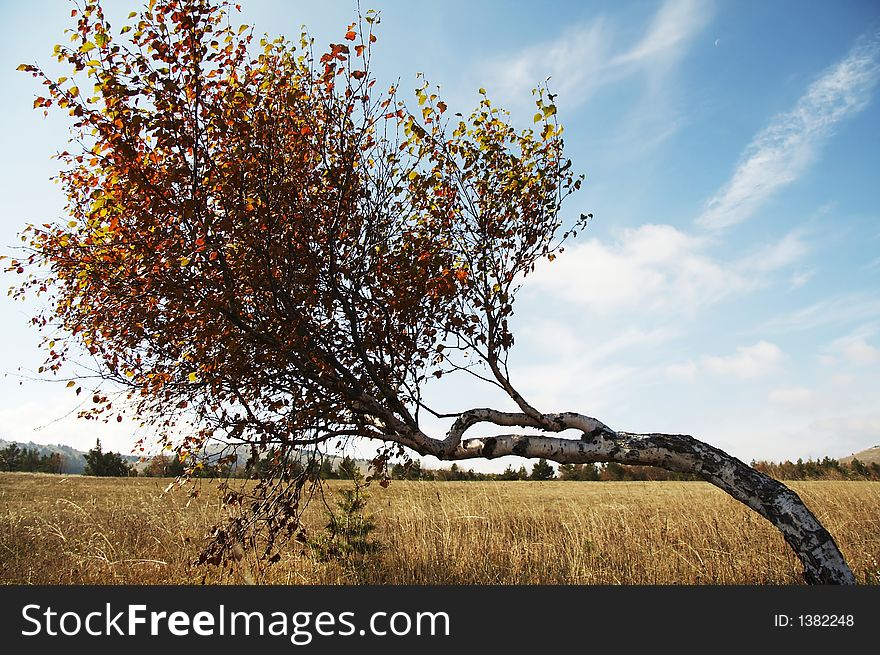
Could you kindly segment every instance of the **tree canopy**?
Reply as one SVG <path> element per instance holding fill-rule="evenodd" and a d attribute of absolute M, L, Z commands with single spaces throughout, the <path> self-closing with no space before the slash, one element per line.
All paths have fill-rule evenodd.
<path fill-rule="evenodd" d="M 98 439 L 94 448 L 89 451 L 85 456 L 86 463 L 84 473 L 86 475 L 106 477 L 123 477 L 129 475 L 132 468 L 119 453 L 113 452 L 104 452 L 99 439 Z"/>
<path fill-rule="evenodd" d="M 572 463 L 619 461 L 697 472 L 734 494 L 726 470 L 733 458 L 688 437 L 618 433 L 591 416 L 540 412 L 515 389 L 507 364 L 514 339 L 510 326 L 517 290 L 541 260 L 553 260 L 591 217 L 584 214 L 564 224 L 561 204 L 583 182 L 566 156 L 554 96 L 544 85 L 534 90 L 534 122 L 520 130 L 481 88 L 479 106 L 467 116 L 451 112 L 437 90 L 420 76 L 410 105 L 395 85 L 381 86 L 370 71 L 380 15 L 365 11 L 320 55 L 306 32 L 295 42 L 282 38 L 255 38 L 249 26 L 234 27 L 235 6 L 209 0 L 152 0 L 115 30 L 96 1 L 73 9 L 69 44 L 55 46 L 55 58 L 72 72 L 52 79 L 36 64 L 21 65 L 46 86 L 35 107 L 62 110 L 72 118 L 71 146 L 58 154 L 60 183 L 67 197 L 66 221 L 27 227 L 28 252 L 10 265 L 25 277 L 16 295 L 44 295 L 46 310 L 33 321 L 46 332 L 47 370 L 58 374 L 76 351 L 85 349 L 104 383 L 95 390 L 85 418 L 119 421 L 129 411 L 190 462 L 207 441 L 250 446 L 251 459 L 269 462 L 257 489 L 228 491 L 228 505 L 243 510 L 219 530 L 205 559 L 218 562 L 237 542 L 263 529 L 267 555 L 278 537 L 296 533 L 308 468 L 291 474 L 303 448 L 357 436 L 384 444 L 372 465 L 380 478 L 390 457 L 410 451 L 450 460 L 511 454 Z M 430 407 L 423 399 L 428 380 L 466 374 L 506 393 L 514 410 Z M 516 433 L 463 440 L 464 432 L 480 422 L 552 433 L 575 428 L 582 440 Z M 813 539 L 834 553 L 836 546 L 805 508 L 809 527 L 792 539 Z M 762 487 L 754 507 L 771 518 L 778 489 Z M 440 439 L 422 430 L 425 413 L 451 423 Z M 736 470 L 752 486 L 765 481 L 740 461 Z"/>

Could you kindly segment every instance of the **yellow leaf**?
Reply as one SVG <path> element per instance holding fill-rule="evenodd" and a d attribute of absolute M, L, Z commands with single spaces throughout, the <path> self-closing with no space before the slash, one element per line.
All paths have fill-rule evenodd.
<path fill-rule="evenodd" d="M 69 92 L 71 96 L 76 97 L 79 95 L 79 90 L 77 86 L 72 86 Z"/>
<path fill-rule="evenodd" d="M 197 382 L 198 380 L 198 376 L 196 372 L 190 372 L 188 376 L 188 380 L 193 383 Z"/>

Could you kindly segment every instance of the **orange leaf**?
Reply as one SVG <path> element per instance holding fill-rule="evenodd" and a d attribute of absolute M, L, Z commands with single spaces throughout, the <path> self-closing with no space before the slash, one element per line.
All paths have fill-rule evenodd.
<path fill-rule="evenodd" d="M 310 134 L 312 131 L 310 127 L 306 126 L 305 126 L 301 128 L 300 133 L 300 134 L 305 136 L 306 135 Z"/>
<path fill-rule="evenodd" d="M 345 35 L 345 39 L 349 40 L 350 41 L 354 41 L 356 37 L 356 33 L 355 32 L 350 30 Z"/>

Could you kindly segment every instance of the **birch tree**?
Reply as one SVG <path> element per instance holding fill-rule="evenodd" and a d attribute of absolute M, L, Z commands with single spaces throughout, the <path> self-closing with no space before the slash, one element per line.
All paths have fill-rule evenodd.
<path fill-rule="evenodd" d="M 518 129 L 481 89 L 479 105 L 470 115 L 453 114 L 435 89 L 420 77 L 413 99 L 405 100 L 397 85 L 381 86 L 370 72 L 379 14 L 365 11 L 321 54 L 312 39 L 258 38 L 248 26 L 234 26 L 235 7 L 210 0 L 153 0 L 115 30 L 96 1 L 75 6 L 68 42 L 55 47 L 54 57 L 71 72 L 54 78 L 35 63 L 20 66 L 45 86 L 34 107 L 71 116 L 71 143 L 57 155 L 67 204 L 65 220 L 25 228 L 26 251 L 9 266 L 23 276 L 15 296 L 40 296 L 45 310 L 32 321 L 45 334 L 46 372 L 58 375 L 83 351 L 101 380 L 81 414 L 85 419 L 121 421 L 129 413 L 188 462 L 208 441 L 247 447 L 262 474 L 256 487 L 227 488 L 225 502 L 238 511 L 216 530 L 202 561 L 221 562 L 245 539 L 257 539 L 270 559 L 283 539 L 298 535 L 311 472 L 298 465 L 301 449 L 355 437 L 380 444 L 372 476 L 382 480 L 388 461 L 410 452 L 453 461 L 514 455 L 571 464 L 606 462 L 646 465 L 699 475 L 774 523 L 802 562 L 808 583 L 854 583 L 854 578 L 833 539 L 793 491 L 718 449 L 687 435 L 626 432 L 585 413 L 539 408 L 519 392 L 507 361 L 515 342 L 510 323 L 518 291 L 536 267 L 553 261 L 591 218 L 563 221 L 562 203 L 583 184 L 566 157 L 554 97 L 545 86 L 534 90 L 535 112 L 531 125 Z M 468 375 L 510 399 L 507 407 L 437 408 L 425 402 L 425 385 Z M 425 417 L 448 421 L 445 435 L 428 434 Z M 579 439 L 558 434 L 575 429 Z"/>

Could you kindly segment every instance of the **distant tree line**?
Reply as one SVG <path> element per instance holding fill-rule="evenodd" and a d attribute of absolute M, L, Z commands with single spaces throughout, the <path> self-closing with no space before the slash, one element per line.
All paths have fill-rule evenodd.
<path fill-rule="evenodd" d="M 541 458 L 529 470 L 523 465 L 518 468 L 509 465 L 502 473 L 487 473 L 462 468 L 455 462 L 450 468 L 426 469 L 416 460 L 394 464 L 389 471 L 391 479 L 398 480 L 447 481 L 540 481 L 549 480 L 572 481 L 678 481 L 701 480 L 697 475 L 673 472 L 650 466 L 625 465 L 612 462 L 601 464 L 562 464 L 555 470 L 548 460 Z M 750 465 L 779 480 L 880 480 L 880 465 L 863 463 L 856 459 L 847 464 L 827 457 L 821 460 L 814 460 L 780 463 L 753 461 Z M 323 479 L 355 479 L 362 474 L 358 462 L 347 456 L 334 465 L 334 458 L 324 458 L 307 464 Z M 265 462 L 260 460 L 245 467 L 203 463 L 193 474 L 200 477 L 260 477 L 265 471 Z M 152 459 L 140 475 L 166 477 L 181 475 L 185 468 L 176 456 L 158 455 Z M 300 463 L 297 473 L 308 465 Z"/>
<path fill-rule="evenodd" d="M 487 473 L 461 468 L 454 462 L 449 469 L 424 469 L 418 460 L 394 464 L 390 470 L 391 479 L 399 480 L 450 481 L 515 481 L 519 480 L 602 481 L 671 481 L 700 480 L 698 476 L 647 466 L 624 465 L 612 462 L 604 464 L 561 464 L 556 470 L 543 458 L 534 463 L 530 472 L 524 465 L 516 469 L 509 465 L 502 473 Z M 880 481 L 880 463 L 863 463 L 858 458 L 846 463 L 826 456 L 822 459 L 775 462 L 753 460 L 750 466 L 778 480 L 857 480 Z M 85 455 L 86 462 L 85 475 L 118 476 L 176 477 L 185 473 L 185 466 L 176 455 L 158 454 L 139 471 L 118 453 L 104 452 L 98 439 L 96 446 Z M 10 444 L 0 450 L 0 472 L 24 472 L 65 473 L 66 458 L 59 453 L 42 454 L 37 450 Z M 268 468 L 265 461 L 258 460 L 245 466 L 235 466 L 234 457 L 200 462 L 193 472 L 193 476 L 209 478 L 229 477 L 238 478 L 261 477 Z M 297 475 L 308 466 L 323 479 L 356 479 L 363 474 L 357 461 L 347 456 L 334 465 L 334 458 L 324 458 L 304 464 L 298 463 Z"/>
<path fill-rule="evenodd" d="M 841 462 L 835 459 L 826 458 L 806 461 L 799 459 L 793 463 L 787 460 L 781 463 L 777 463 L 762 461 L 752 461 L 751 465 L 758 470 L 770 476 L 780 480 L 865 480 L 876 481 L 880 480 L 880 466 L 877 462 L 865 463 L 856 458 L 849 462 Z"/>
<path fill-rule="evenodd" d="M 535 463 L 530 471 L 523 465 L 517 469 L 509 465 L 502 473 L 488 473 L 476 472 L 472 469 L 464 470 L 454 464 L 448 469 L 427 470 L 419 469 L 419 477 L 408 475 L 406 479 L 417 479 L 439 481 L 488 481 L 492 480 L 505 481 L 529 480 L 536 481 L 554 480 L 569 481 L 636 481 L 659 480 L 685 480 L 700 479 L 693 475 L 676 473 L 653 467 L 624 465 L 611 462 L 606 464 L 561 464 L 556 471 L 543 457 Z M 397 479 L 405 477 L 396 474 L 399 464 L 392 471 L 392 477 Z"/>
<path fill-rule="evenodd" d="M 488 473 L 476 472 L 472 469 L 464 470 L 454 464 L 448 469 L 427 470 L 416 467 L 410 470 L 399 464 L 392 469 L 392 477 L 396 479 L 416 479 L 438 481 L 479 481 L 498 480 L 505 481 L 528 480 L 595 481 L 677 481 L 700 480 L 698 475 L 673 472 L 650 466 L 624 465 L 612 462 L 601 464 L 561 464 L 556 471 L 544 458 L 535 463 L 530 473 L 524 465 L 516 469 L 509 465 L 502 473 Z M 825 456 L 824 459 L 778 463 L 752 460 L 751 465 L 758 470 L 779 480 L 880 480 L 880 463 L 868 464 L 855 459 L 847 464 Z"/>
<path fill-rule="evenodd" d="M 16 444 L 11 444 L 0 450 L 0 471 L 9 472 L 28 472 L 61 473 L 65 471 L 65 459 L 60 453 L 41 454 L 37 449 L 21 448 Z"/>

